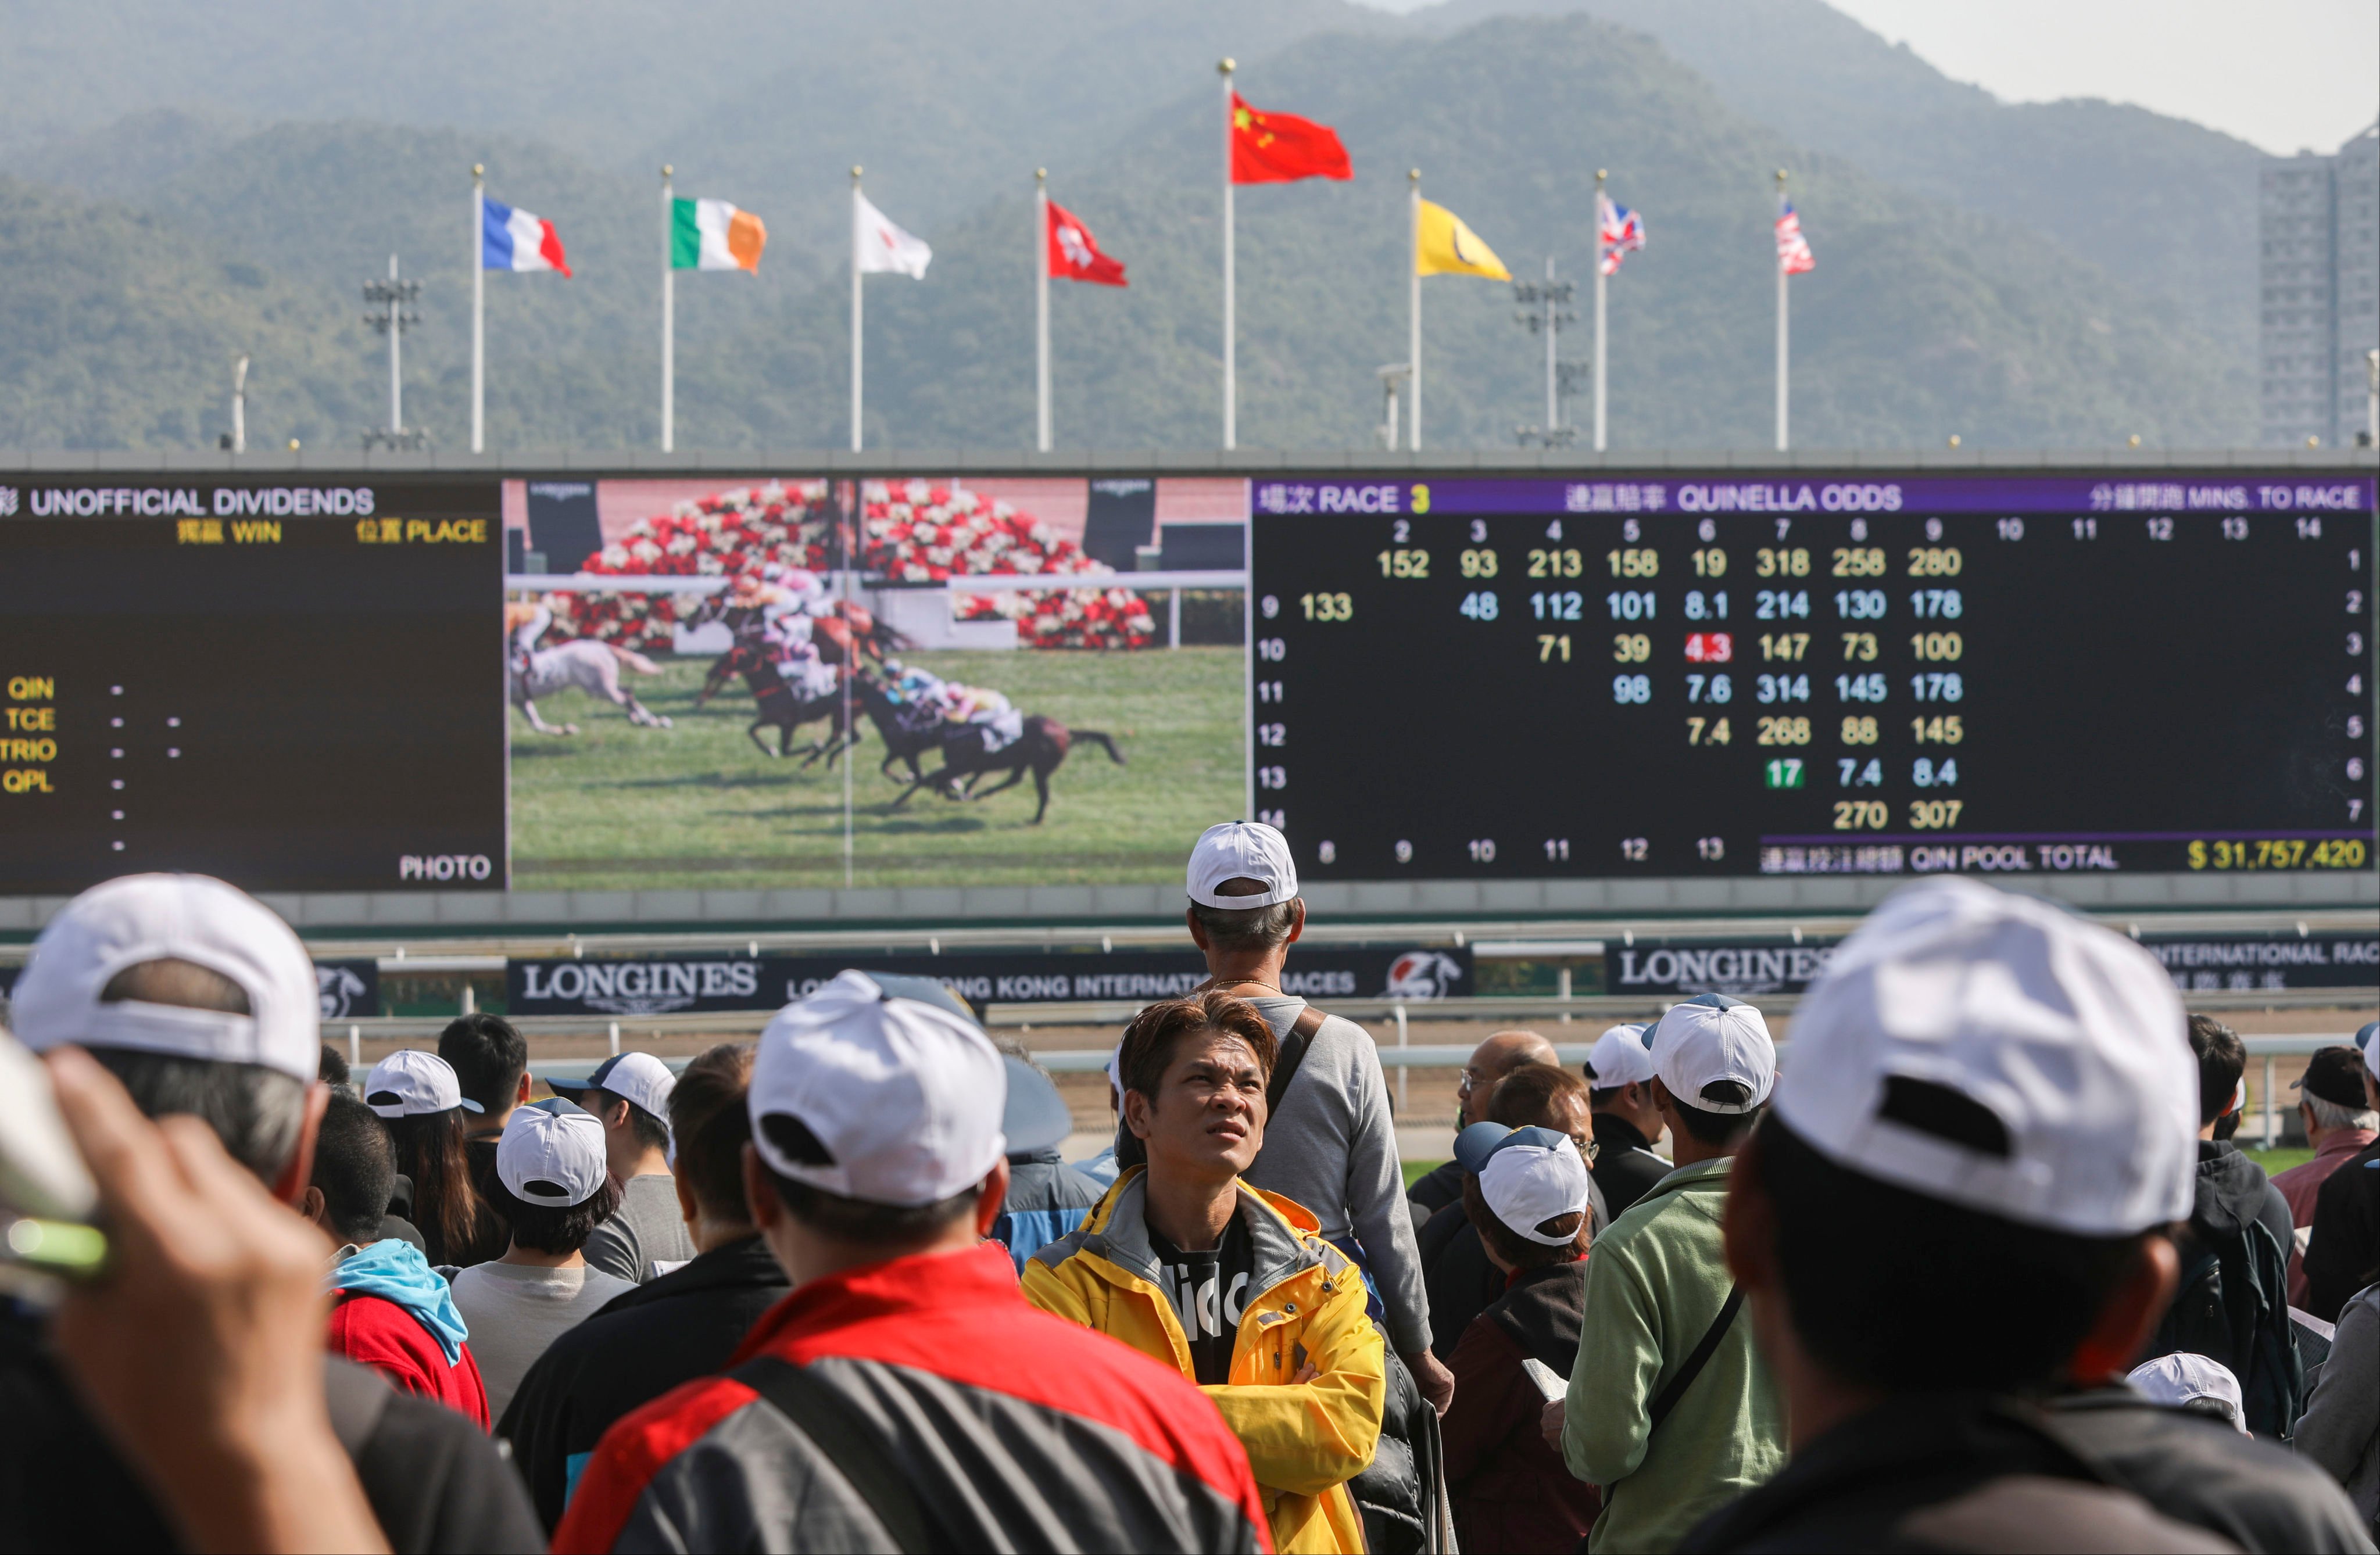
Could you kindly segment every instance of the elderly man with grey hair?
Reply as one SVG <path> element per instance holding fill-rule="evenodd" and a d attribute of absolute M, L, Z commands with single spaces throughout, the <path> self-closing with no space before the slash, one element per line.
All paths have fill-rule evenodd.
<path fill-rule="evenodd" d="M 1206 957 L 1210 976 L 1204 985 L 1253 1002 L 1282 1045 L 1264 1148 L 1245 1178 L 1254 1186 L 1286 1197 L 1314 1212 L 1325 1238 L 1360 1260 L 1377 1290 L 1390 1345 L 1404 1360 L 1424 1397 L 1441 1414 L 1452 1398 L 1453 1376 L 1432 1355 L 1427 1300 L 1382 1070 L 1370 1035 L 1352 1021 L 1316 1010 L 1281 986 L 1289 949 L 1303 934 L 1307 917 L 1287 840 L 1272 826 L 1237 820 L 1208 828 L 1193 850 L 1187 869 L 1188 929 Z"/>

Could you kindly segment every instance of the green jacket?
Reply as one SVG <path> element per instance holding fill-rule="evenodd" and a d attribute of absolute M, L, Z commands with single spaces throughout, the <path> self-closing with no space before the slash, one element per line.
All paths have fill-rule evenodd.
<path fill-rule="evenodd" d="M 1605 1505 L 1588 1537 L 1590 1552 L 1670 1550 L 1704 1516 L 1778 1473 L 1788 1453 L 1782 1393 L 1754 1350 L 1749 1313 L 1739 1312 L 1726 1337 L 1652 1440 L 1648 1408 L 1716 1319 L 1732 1284 L 1722 1252 L 1721 1223 L 1731 1157 L 1672 1171 L 1595 1240 L 1587 1261 L 1580 1348 L 1566 1399 L 1562 1452 L 1572 1475 L 1602 1487 Z"/>

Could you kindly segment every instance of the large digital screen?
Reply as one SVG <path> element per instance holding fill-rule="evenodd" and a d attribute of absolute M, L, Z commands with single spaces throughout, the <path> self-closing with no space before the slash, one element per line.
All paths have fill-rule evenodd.
<path fill-rule="evenodd" d="M 407 482 L 342 477 L 303 483 L 156 479 L 0 482 L 0 893 L 67 893 L 117 874 L 153 869 L 208 871 L 264 891 L 503 887 L 507 856 L 502 668 L 492 650 L 502 599 L 496 483 Z"/>
<path fill-rule="evenodd" d="M 2373 866 L 2373 488 L 2369 479 L 2232 472 L 1949 478 L 1729 471 L 1569 480 L 1258 480 L 1253 486 L 1250 730 L 1251 805 L 1287 831 L 1302 871 L 1318 880 L 1838 874 L 2366 871 Z"/>
<path fill-rule="evenodd" d="M 1238 813 L 1245 784 L 1243 574 L 1248 486 L 1245 479 L 929 475 L 854 480 L 760 469 L 734 475 L 507 481 L 504 500 L 514 562 L 510 610 L 546 612 L 522 662 L 538 690 L 511 714 L 515 884 L 524 889 L 1025 886 L 1177 881 L 1185 849 L 1206 825 Z M 1139 588 L 1143 577 L 1208 579 L 1202 588 Z"/>

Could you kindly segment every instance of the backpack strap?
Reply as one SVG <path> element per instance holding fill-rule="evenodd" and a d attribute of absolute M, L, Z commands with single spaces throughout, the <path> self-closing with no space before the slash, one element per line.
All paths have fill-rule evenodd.
<path fill-rule="evenodd" d="M 787 1419 L 830 1460 L 887 1530 L 896 1547 L 908 1555 L 957 1548 L 943 1537 L 916 1485 L 894 1464 L 873 1431 L 850 1405 L 807 1367 L 798 1367 L 773 1355 L 761 1355 L 726 1374 L 754 1390 L 760 1398 Z"/>
<path fill-rule="evenodd" d="M 1277 1112 L 1283 1098 L 1305 1057 L 1313 1039 L 1328 1017 L 1318 1008 L 1309 1003 L 1298 1015 L 1279 1048 L 1275 1063 L 1267 1086 L 1268 1118 Z"/>
<path fill-rule="evenodd" d="M 1647 1437 L 1658 1429 L 1713 1356 L 1742 1306 L 1743 1295 L 1740 1285 L 1733 1285 L 1715 1319 L 1678 1371 L 1650 1404 Z"/>

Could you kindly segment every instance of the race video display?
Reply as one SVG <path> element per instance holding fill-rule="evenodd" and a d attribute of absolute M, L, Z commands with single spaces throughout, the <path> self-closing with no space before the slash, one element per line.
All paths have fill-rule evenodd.
<path fill-rule="evenodd" d="M 506 801 L 500 666 L 493 650 L 502 606 L 497 483 L 408 483 L 346 475 L 302 484 L 157 478 L 0 483 L 0 893 L 69 893 L 115 875 L 151 869 L 203 871 L 264 891 L 502 888 L 505 883 Z"/>
<path fill-rule="evenodd" d="M 759 470 L 746 476 L 506 482 L 515 883 L 525 889 L 1016 885 L 1178 880 L 1183 852 L 1207 824 L 1237 814 L 1245 789 L 1243 566 L 1248 496 L 1245 480 L 1061 477 L 843 480 Z"/>
<path fill-rule="evenodd" d="M 2003 872 L 2367 871 L 2373 864 L 2373 484 L 2369 479 L 2226 472 L 1948 478 L 1727 471 L 1577 480 L 1265 480 L 1253 483 L 1251 807 L 1286 830 L 1303 872 L 1326 880 Z"/>

